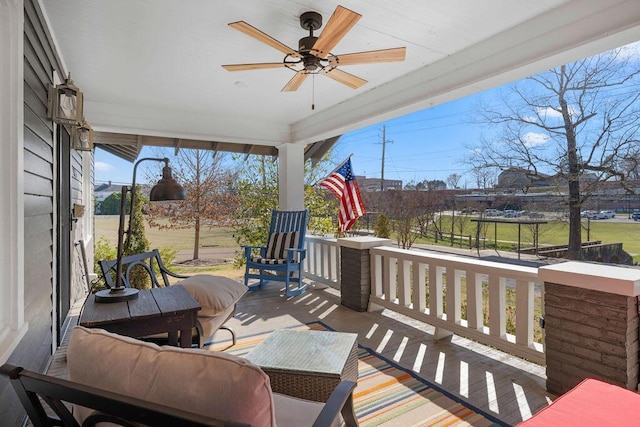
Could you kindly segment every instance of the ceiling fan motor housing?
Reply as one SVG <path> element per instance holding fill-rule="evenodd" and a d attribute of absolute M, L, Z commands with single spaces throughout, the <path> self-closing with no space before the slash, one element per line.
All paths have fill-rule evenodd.
<path fill-rule="evenodd" d="M 309 37 L 304 37 L 299 40 L 299 47 L 298 52 L 303 54 L 308 53 L 310 52 L 315 43 L 317 39 L 317 37 L 313 36 L 307 36 Z"/>
<path fill-rule="evenodd" d="M 300 17 L 300 24 L 303 29 L 311 31 L 311 32 L 318 29 L 322 26 L 322 16 L 317 12 L 310 11 L 303 13 Z"/>

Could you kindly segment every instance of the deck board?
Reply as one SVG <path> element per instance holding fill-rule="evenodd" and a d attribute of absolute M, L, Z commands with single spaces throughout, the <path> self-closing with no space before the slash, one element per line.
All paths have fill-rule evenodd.
<path fill-rule="evenodd" d="M 437 341 L 433 339 L 434 327 L 386 310 L 379 312 L 358 312 L 340 305 L 339 292 L 330 288 L 310 287 L 305 294 L 292 298 L 281 296 L 279 284 L 272 284 L 253 292 L 247 293 L 238 304 L 237 315 L 225 324 L 234 329 L 238 337 L 267 332 L 275 329 L 320 321 L 337 331 L 357 333 L 359 344 L 378 352 L 406 368 L 414 371 L 427 380 L 440 386 L 456 396 L 512 425 L 516 424 L 546 406 L 555 396 L 548 394 L 545 389 L 545 371 L 543 367 L 455 335 L 450 338 Z M 66 376 L 65 358 L 57 355 L 48 371 L 57 376 Z M 228 331 L 221 330 L 216 335 L 216 340 L 229 340 Z M 65 348 L 61 347 L 58 352 L 63 355 Z"/>

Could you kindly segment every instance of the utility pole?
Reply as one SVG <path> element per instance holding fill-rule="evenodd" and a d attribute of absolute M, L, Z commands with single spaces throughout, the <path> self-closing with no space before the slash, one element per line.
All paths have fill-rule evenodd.
<path fill-rule="evenodd" d="M 384 125 L 382 128 L 382 153 L 381 168 L 381 172 L 380 191 L 383 192 L 384 190 L 384 175 L 385 155 L 386 142 L 392 143 L 394 141 L 388 140 L 386 138 L 386 128 Z"/>

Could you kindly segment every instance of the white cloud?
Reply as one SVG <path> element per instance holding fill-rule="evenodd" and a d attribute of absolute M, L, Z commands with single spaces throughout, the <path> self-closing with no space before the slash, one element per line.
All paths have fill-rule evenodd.
<path fill-rule="evenodd" d="M 549 139 L 549 136 L 544 134 L 539 133 L 529 132 L 523 136 L 525 146 L 530 148 L 546 144 Z"/>
<path fill-rule="evenodd" d="M 546 108 L 537 108 L 537 113 L 540 117 L 547 118 L 561 118 L 562 114 L 556 110 L 549 107 L 544 107 Z"/>
<path fill-rule="evenodd" d="M 99 172 L 108 172 L 112 170 L 113 170 L 113 166 L 110 164 L 103 162 L 98 161 L 94 163 L 95 170 Z"/>
<path fill-rule="evenodd" d="M 537 112 L 540 117 L 545 118 L 555 118 L 560 119 L 563 117 L 561 112 L 549 107 L 545 107 L 543 108 L 537 108 Z M 573 105 L 569 105 L 568 110 L 571 117 L 576 117 L 578 109 Z"/>

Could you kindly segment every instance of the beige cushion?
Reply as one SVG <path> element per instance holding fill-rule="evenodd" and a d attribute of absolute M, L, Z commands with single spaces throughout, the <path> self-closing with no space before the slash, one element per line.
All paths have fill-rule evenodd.
<path fill-rule="evenodd" d="M 243 284 L 226 277 L 204 274 L 192 276 L 176 283 L 183 286 L 199 303 L 202 307 L 202 310 L 198 312 L 198 316 L 216 316 L 221 312 L 232 306 L 246 293 L 247 289 Z"/>
<path fill-rule="evenodd" d="M 227 309 L 216 316 L 211 317 L 209 316 L 199 316 L 198 319 L 202 328 L 202 336 L 203 344 L 208 342 L 222 325 L 226 322 L 227 318 L 232 314 L 234 310 L 234 306 L 232 306 Z"/>
<path fill-rule="evenodd" d="M 277 393 L 273 393 L 275 407 L 277 427 L 285 427 L 289 426 L 293 427 L 312 426 L 324 406 L 323 403 L 305 400 Z M 342 416 L 338 416 L 336 420 L 332 423 L 332 427 L 339 427 L 345 425 Z"/>
<path fill-rule="evenodd" d="M 276 421 L 272 394 L 268 376 L 258 367 L 239 357 L 223 353 L 197 349 L 184 349 L 166 346 L 161 346 L 114 334 L 98 329 L 88 329 L 76 326 L 69 344 L 67 357 L 69 380 L 84 384 L 215 418 L 230 419 L 260 426 L 274 426 Z M 79 407 L 76 415 L 81 422 L 91 411 Z"/>

